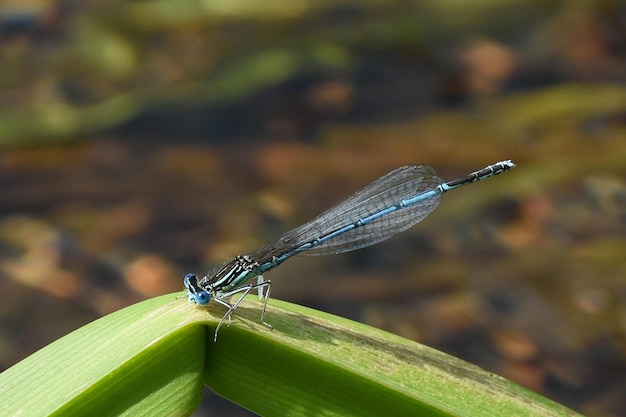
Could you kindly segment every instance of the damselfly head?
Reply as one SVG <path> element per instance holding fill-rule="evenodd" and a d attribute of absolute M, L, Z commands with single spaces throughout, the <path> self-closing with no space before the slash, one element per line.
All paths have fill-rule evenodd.
<path fill-rule="evenodd" d="M 211 298 L 211 294 L 205 290 L 198 284 L 198 280 L 196 274 L 187 274 L 184 278 L 184 284 L 187 290 L 187 297 L 190 302 L 199 304 L 200 305 L 205 305 L 209 303 Z"/>

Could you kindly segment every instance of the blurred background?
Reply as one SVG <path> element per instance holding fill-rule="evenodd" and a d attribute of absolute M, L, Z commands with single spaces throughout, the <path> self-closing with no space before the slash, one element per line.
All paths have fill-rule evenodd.
<path fill-rule="evenodd" d="M 47 344 L 98 317 L 150 297 L 182 289 L 182 277 L 189 272 L 203 273 L 300 225 L 387 171 L 406 163 L 431 164 L 444 179 L 452 179 L 504 159 L 512 159 L 519 167 L 501 176 L 448 193 L 437 210 L 419 225 L 382 244 L 339 256 L 294 258 L 265 275 L 273 281 L 272 296 L 357 320 L 440 349 L 514 381 L 589 416 L 626 416 L 626 11 L 623 1 L 369 0 L 240 0 L 70 1 L 0 1 L 0 371 L 7 368 Z M 209 393 L 199 414 L 251 415 Z"/>

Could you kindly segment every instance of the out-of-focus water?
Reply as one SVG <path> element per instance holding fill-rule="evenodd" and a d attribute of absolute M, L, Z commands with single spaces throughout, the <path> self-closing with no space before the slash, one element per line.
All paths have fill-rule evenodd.
<path fill-rule="evenodd" d="M 169 13 L 148 3 L 104 4 L 79 9 L 35 1 L 29 9 L 0 5 L 0 147 L 0 365 L 3 370 L 55 339 L 100 316 L 147 297 L 182 289 L 182 275 L 215 267 L 308 220 L 377 177 L 404 163 L 430 164 L 446 180 L 503 159 L 515 160 L 518 169 L 445 195 L 439 208 L 418 226 L 379 245 L 334 257 L 298 257 L 269 272 L 273 296 L 358 320 L 443 350 L 501 375 L 592 417 L 624 415 L 626 244 L 626 65 L 618 2 L 595 5 L 523 2 L 504 8 L 497 2 L 465 7 L 457 2 L 297 4 L 270 10 L 251 3 L 238 9 L 195 9 L 191 1 Z M 209 400 L 198 414 L 221 411 Z"/>

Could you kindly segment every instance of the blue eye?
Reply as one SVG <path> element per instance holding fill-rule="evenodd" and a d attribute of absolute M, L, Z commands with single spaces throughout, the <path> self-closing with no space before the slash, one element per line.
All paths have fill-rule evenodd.
<path fill-rule="evenodd" d="M 208 304 L 211 298 L 211 296 L 208 292 L 201 290 L 194 294 L 194 296 L 196 303 L 200 305 L 204 305 Z"/>
<path fill-rule="evenodd" d="M 188 274 L 184 277 L 184 284 L 185 288 L 190 289 L 192 286 L 195 290 L 195 288 L 197 284 L 197 276 L 194 274 L 190 274 L 192 273 Z"/>

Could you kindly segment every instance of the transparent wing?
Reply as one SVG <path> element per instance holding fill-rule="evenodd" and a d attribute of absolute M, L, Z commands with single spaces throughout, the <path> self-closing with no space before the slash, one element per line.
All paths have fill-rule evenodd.
<path fill-rule="evenodd" d="M 402 201 L 435 188 L 444 182 L 431 167 L 423 165 L 407 165 L 390 172 L 371 183 L 345 200 L 321 214 L 312 221 L 284 234 L 274 241 L 248 255 L 261 262 L 290 252 L 304 244 L 326 235 L 397 204 Z M 353 250 L 375 244 L 411 227 L 423 219 L 435 209 L 441 200 L 441 193 L 433 191 L 432 196 L 427 197 L 415 204 L 397 209 L 364 225 L 337 235 L 314 247 L 301 253 L 307 255 L 318 255 L 339 253 Z"/>

